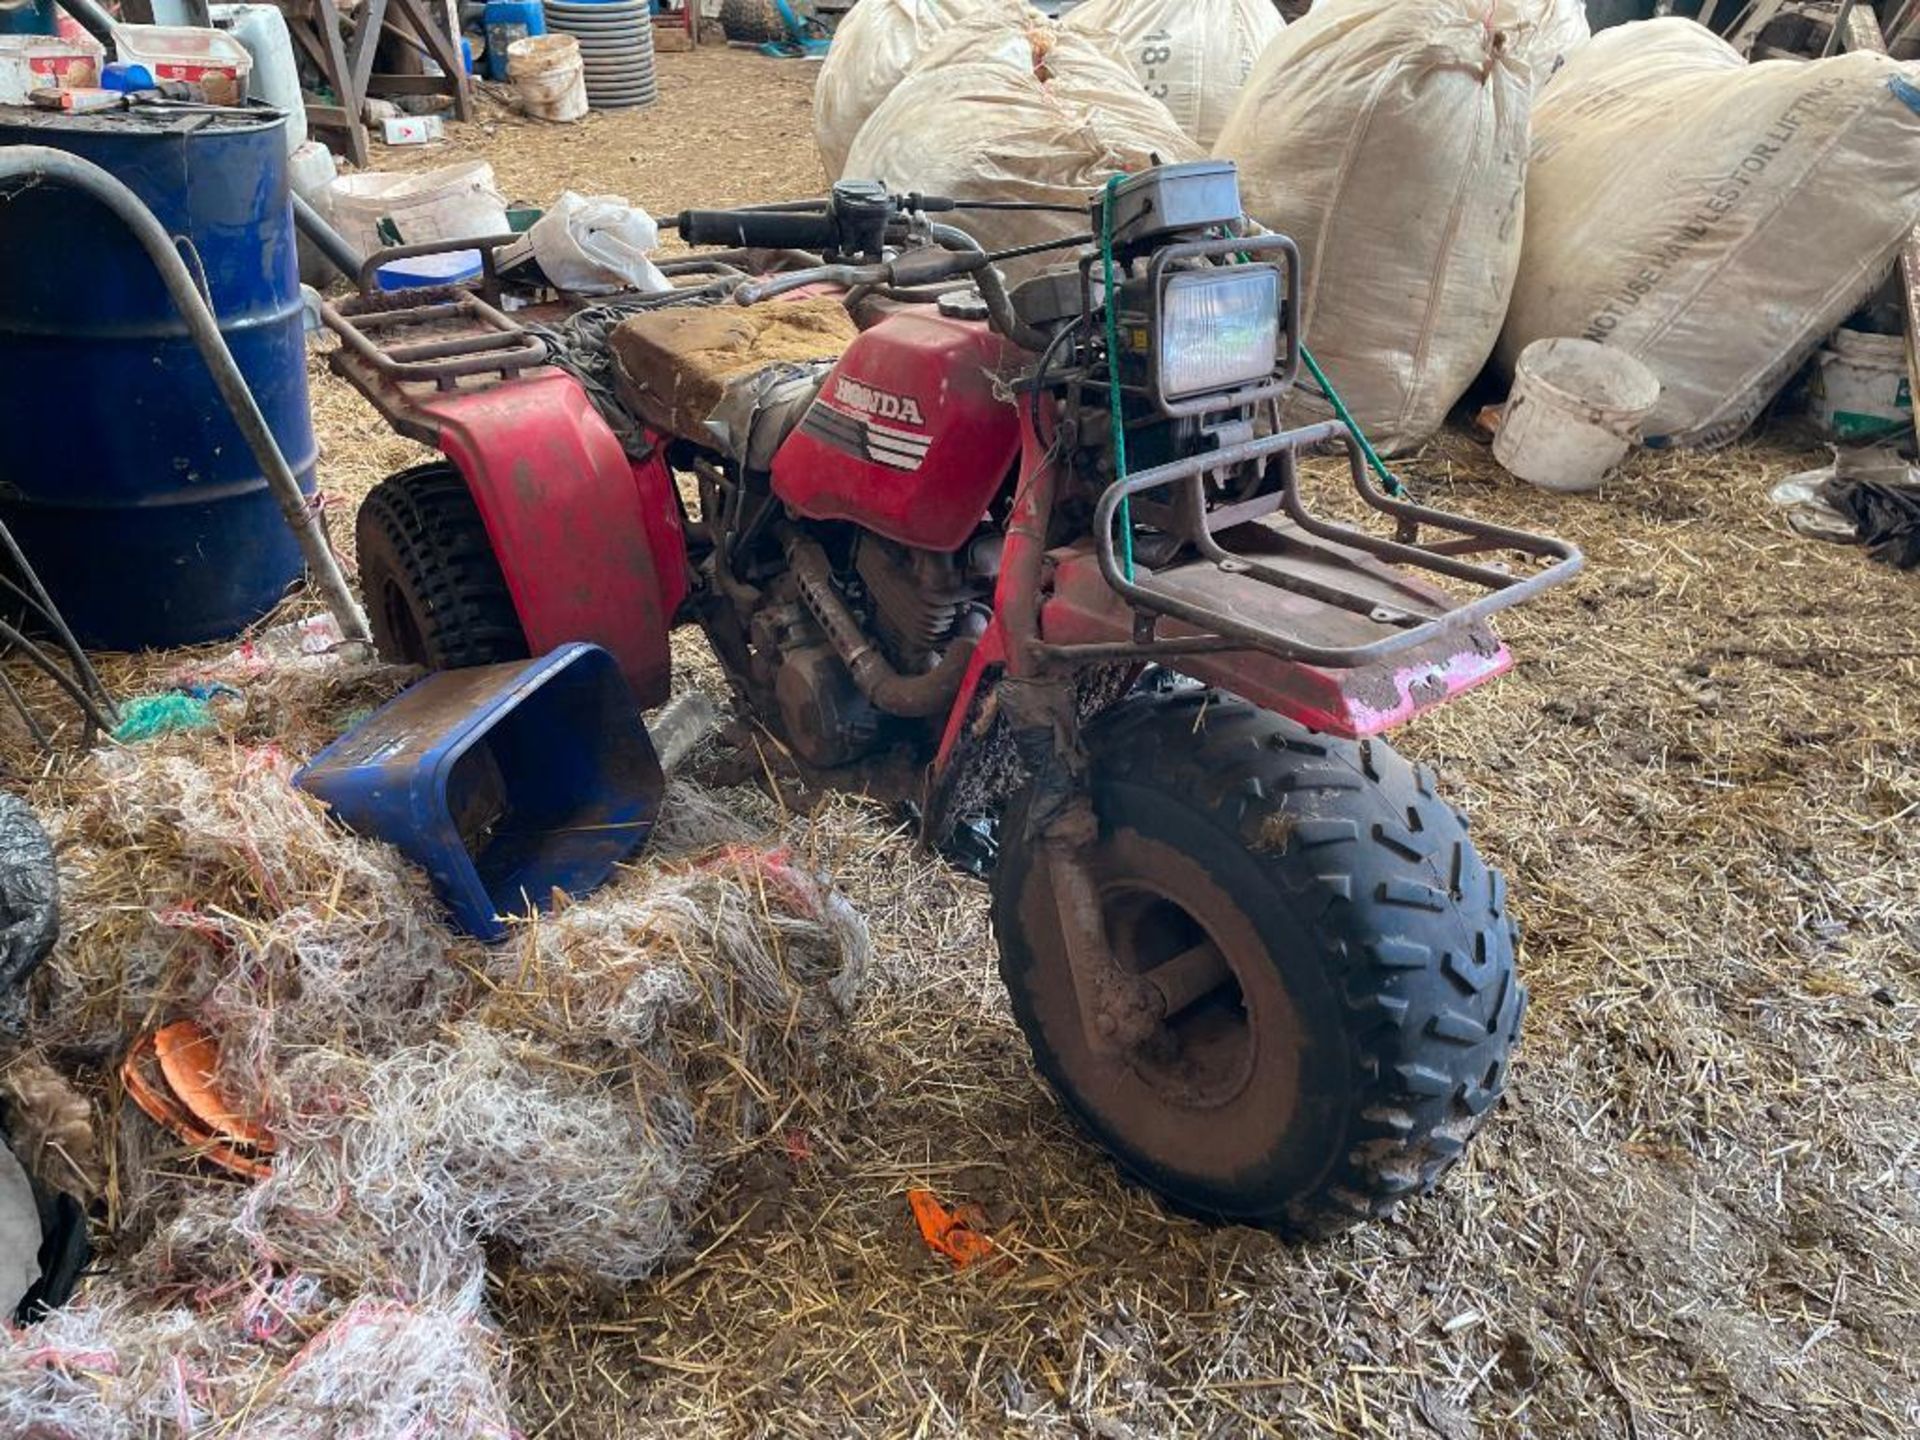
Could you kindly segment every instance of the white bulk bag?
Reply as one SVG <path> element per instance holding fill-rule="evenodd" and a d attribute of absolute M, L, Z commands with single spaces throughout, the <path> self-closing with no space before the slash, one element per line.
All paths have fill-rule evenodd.
<path fill-rule="evenodd" d="M 1265 51 L 1213 151 L 1238 163 L 1243 202 L 1250 216 L 1297 241 L 1303 257 L 1304 340 L 1377 448 L 1402 452 L 1429 437 L 1480 371 L 1498 339 L 1519 257 L 1532 78 L 1522 37 L 1539 32 L 1553 0 L 1327 0 L 1283 32 Z M 1298 415 L 1325 415 L 1326 407 L 1302 395 L 1293 406 Z"/>
<path fill-rule="evenodd" d="M 1532 31 L 1521 39 L 1521 49 L 1532 70 L 1536 91 L 1545 83 L 1575 48 L 1590 38 L 1591 31 L 1583 0 L 1553 0 Z"/>
<path fill-rule="evenodd" d="M 844 162 L 859 128 L 932 44 L 958 19 L 977 16 L 990 17 L 1011 28 L 1038 15 L 1024 0 L 859 0 L 839 23 L 816 81 L 813 109 L 814 135 L 822 163 L 829 180 L 845 175 Z"/>
<path fill-rule="evenodd" d="M 1542 93 L 1536 111 L 1523 256 L 1499 353 L 1507 364 L 1536 338 L 1571 334 L 1619 347 L 1651 368 L 1662 383 L 1662 398 L 1642 429 L 1653 443 L 1716 445 L 1737 438 L 1814 349 L 1887 276 L 1903 237 L 1920 217 L 1920 96 L 1905 66 L 1871 53 L 1746 64 L 1727 44 L 1690 20 L 1668 18 L 1611 28 L 1581 45 Z"/>
<path fill-rule="evenodd" d="M 1091 224 L 1084 208 L 1110 175 L 1202 156 L 1162 103 L 1148 96 L 1127 66 L 1084 35 L 1059 30 L 1036 14 L 1028 26 L 1011 33 L 989 21 L 964 21 L 952 27 L 864 124 L 848 157 L 848 174 L 883 180 L 890 188 L 965 199 L 1028 201 L 1075 208 L 1079 213 L 962 210 L 940 217 L 966 230 L 991 251 L 1085 232 Z M 1070 257 L 1064 249 L 1002 264 L 1007 277 L 1017 280 Z"/>
<path fill-rule="evenodd" d="M 1211 146 L 1260 55 L 1285 26 L 1272 0 L 1088 0 L 1067 13 L 1062 26 L 1101 39 L 1122 53 L 1149 94 L 1162 101 L 1185 131 L 1200 144 Z"/>
<path fill-rule="evenodd" d="M 1586 41 L 1592 33 L 1584 0 L 1554 0 L 1543 11 L 1527 19 L 1513 31 L 1515 45 L 1532 70 L 1535 90 L 1548 79 L 1574 47 Z M 1313 0 L 1312 7 L 1316 9 L 1329 0 Z"/>

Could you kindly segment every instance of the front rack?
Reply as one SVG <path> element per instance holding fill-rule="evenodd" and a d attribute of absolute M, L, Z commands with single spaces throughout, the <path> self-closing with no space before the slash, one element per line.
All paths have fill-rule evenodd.
<path fill-rule="evenodd" d="M 1104 579 L 1147 620 L 1136 646 L 1167 654 L 1253 649 L 1329 669 L 1358 667 L 1416 648 L 1445 632 L 1460 630 L 1571 578 L 1584 561 L 1578 548 L 1567 542 L 1396 499 L 1372 483 L 1358 438 L 1342 421 L 1328 421 L 1168 462 L 1109 485 L 1096 504 L 1094 531 L 1097 561 Z M 1358 645 L 1315 645 L 1193 598 L 1202 587 L 1175 585 L 1180 571 L 1207 566 L 1237 584 L 1274 587 L 1355 616 L 1387 634 Z M 1284 511 L 1292 527 L 1263 530 L 1270 539 L 1335 562 L 1322 572 L 1361 574 L 1355 555 L 1472 586 L 1483 593 L 1461 604 L 1434 603 L 1445 592 L 1413 582 L 1401 588 L 1405 600 L 1383 599 L 1379 584 L 1349 587 L 1289 570 L 1255 554 L 1229 552 L 1216 533 L 1253 520 L 1255 511 Z M 1299 496 L 1298 453 L 1334 441 L 1344 444 L 1355 491 L 1368 506 L 1397 522 L 1393 539 L 1311 515 Z M 1116 551 L 1116 519 L 1123 502 L 1185 483 L 1174 505 L 1152 507 L 1199 556 L 1160 572 L 1138 570 L 1129 578 Z M 1274 460 L 1281 466 L 1284 481 L 1277 493 L 1209 512 L 1204 487 L 1208 473 Z M 1513 552 L 1548 565 L 1530 576 L 1462 557 L 1496 551 Z M 1153 640 L 1151 617 L 1162 615 L 1184 622 L 1200 633 Z M 1445 532 L 1447 537 L 1420 543 L 1422 527 Z M 1067 645 L 1061 656 L 1092 649 Z"/>

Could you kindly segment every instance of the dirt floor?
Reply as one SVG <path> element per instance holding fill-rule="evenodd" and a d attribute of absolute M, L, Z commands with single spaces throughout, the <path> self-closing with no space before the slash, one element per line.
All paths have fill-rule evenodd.
<path fill-rule="evenodd" d="M 1711 457 L 1642 455 L 1597 497 L 1549 498 L 1500 475 L 1478 442 L 1449 435 L 1401 468 L 1422 497 L 1572 537 L 1590 556 L 1583 579 L 1501 624 L 1520 661 L 1514 675 L 1398 736 L 1472 813 L 1479 846 L 1510 875 L 1533 1002 L 1507 1105 L 1441 1191 L 1388 1222 L 1312 1247 L 1178 1219 L 1115 1177 L 1036 1080 L 998 989 L 981 885 L 911 852 L 880 810 L 832 800 L 813 856 L 870 916 L 886 984 L 864 1006 L 830 1076 L 798 1101 L 771 1144 L 737 1155 L 687 1266 L 620 1290 L 526 1271 L 500 1254 L 490 1301 L 511 1339 L 519 1424 L 528 1436 L 768 1435 L 1355 1436 L 1886 1436 L 1920 1433 L 1920 739 L 1920 579 L 1791 534 L 1764 499 L 1770 483 L 1812 462 L 1806 448 L 1750 445 Z M 549 203 L 561 187 L 623 195 L 654 210 L 805 195 L 821 184 L 808 130 L 809 67 L 721 50 L 661 57 L 661 104 L 555 129 L 492 113 L 436 148 L 382 151 L 378 162 L 415 167 L 484 154 L 511 197 Z M 364 489 L 415 453 L 315 364 L 322 479 L 342 528 Z M 955 1275 L 914 1238 L 903 1192 L 912 1184 L 981 1204 L 1011 1267 Z"/>

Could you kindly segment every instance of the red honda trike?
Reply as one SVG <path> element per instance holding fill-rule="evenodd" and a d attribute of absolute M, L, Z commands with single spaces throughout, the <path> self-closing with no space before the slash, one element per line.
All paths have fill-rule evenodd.
<path fill-rule="evenodd" d="M 1428 508 L 1384 487 L 1347 424 L 1283 422 L 1300 363 L 1298 250 L 1243 219 L 1231 165 L 1156 168 L 1091 197 L 1078 253 L 1009 287 L 1001 265 L 1033 266 L 1033 251 L 990 254 L 938 217 L 966 206 L 844 181 L 824 202 L 678 216 L 683 242 L 727 248 L 666 262 L 673 292 L 504 309 L 514 272 L 491 259 L 480 287 L 382 297 L 370 287 L 325 311 L 343 342 L 331 362 L 398 426 L 445 457 L 384 480 L 357 518 L 361 575 L 376 641 L 388 656 L 436 667 L 488 663 L 589 639 L 617 656 L 644 706 L 667 698 L 671 627 L 701 625 L 748 715 L 779 738 L 810 779 L 911 803 L 928 840 L 989 872 L 994 933 L 1011 1006 L 1046 1080 L 1124 1170 L 1191 1213 L 1324 1234 L 1433 1186 L 1500 1098 L 1525 1004 L 1505 886 L 1433 779 L 1378 737 L 1509 668 L 1488 617 L 1570 575 L 1581 559 L 1570 545 Z M 850 318 L 832 353 L 738 369 L 709 413 L 674 415 L 676 345 L 761 307 L 826 295 Z M 1339 523 L 1307 507 L 1301 461 L 1318 452 L 1342 457 L 1352 516 Z"/>

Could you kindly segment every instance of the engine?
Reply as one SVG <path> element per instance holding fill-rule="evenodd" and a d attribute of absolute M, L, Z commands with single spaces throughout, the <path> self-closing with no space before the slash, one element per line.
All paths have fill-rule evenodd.
<path fill-rule="evenodd" d="M 823 604 L 817 579 L 811 592 L 791 575 L 784 577 L 777 598 L 757 611 L 751 629 L 757 671 L 771 684 L 789 745 L 807 762 L 822 767 L 842 765 L 874 752 L 889 737 L 888 714 L 865 693 L 846 660 L 851 655 L 864 680 L 875 658 L 854 653 L 865 646 L 877 650 L 897 677 L 929 676 L 955 641 L 984 630 L 999 559 L 999 535 L 984 531 L 959 552 L 946 553 L 901 545 L 867 533 L 859 535 L 844 563 L 832 570 L 832 594 Z M 940 717 L 917 711 L 923 735 L 937 734 Z M 911 738 L 911 721 L 902 719 L 890 729 L 896 738 Z"/>
<path fill-rule="evenodd" d="M 984 613 L 967 608 L 982 597 L 979 579 L 966 573 L 965 556 L 905 547 L 867 533 L 860 538 L 854 554 L 854 569 L 866 592 L 872 628 L 895 666 L 908 673 L 921 673 L 931 667 L 938 649 L 955 634 L 964 617 L 975 634 L 984 622 Z"/>

